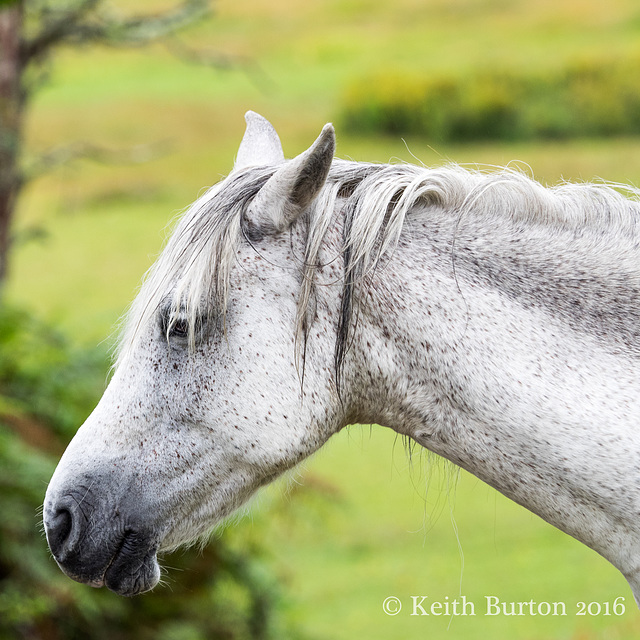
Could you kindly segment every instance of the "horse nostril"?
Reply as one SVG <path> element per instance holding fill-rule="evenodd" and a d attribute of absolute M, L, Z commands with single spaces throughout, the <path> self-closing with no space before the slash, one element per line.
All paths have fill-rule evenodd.
<path fill-rule="evenodd" d="M 46 524 L 46 533 L 49 546 L 54 557 L 58 558 L 63 555 L 65 544 L 68 540 L 73 529 L 73 518 L 69 509 L 65 508 L 60 508 L 56 510 L 55 514 Z"/>

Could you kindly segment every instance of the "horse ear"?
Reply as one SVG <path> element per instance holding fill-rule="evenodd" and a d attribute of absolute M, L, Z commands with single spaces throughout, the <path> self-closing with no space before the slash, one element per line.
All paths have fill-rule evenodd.
<path fill-rule="evenodd" d="M 269 121 L 253 111 L 249 111 L 245 114 L 246 130 L 238 151 L 234 167 L 234 171 L 252 166 L 281 164 L 285 159 L 279 136 Z"/>
<path fill-rule="evenodd" d="M 326 182 L 335 152 L 335 133 L 332 125 L 327 123 L 319 136 L 310 148 L 278 169 L 260 190 L 248 209 L 245 218 L 247 230 L 259 235 L 284 231 L 294 222 L 302 211 L 311 204 Z"/>

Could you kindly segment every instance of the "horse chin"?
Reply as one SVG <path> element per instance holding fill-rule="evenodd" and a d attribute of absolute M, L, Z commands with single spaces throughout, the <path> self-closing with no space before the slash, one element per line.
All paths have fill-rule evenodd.
<path fill-rule="evenodd" d="M 76 581 L 95 588 L 100 588 L 104 586 L 118 595 L 131 597 L 149 591 L 157 585 L 160 579 L 160 569 L 157 557 L 157 546 L 146 543 L 134 533 L 128 533 L 123 538 L 115 552 L 111 558 L 102 569 L 97 570 L 87 567 L 73 567 L 57 560 L 60 567 L 66 575 Z"/>
<path fill-rule="evenodd" d="M 160 569 L 155 548 L 142 557 L 130 557 L 124 550 L 116 555 L 104 574 L 104 585 L 110 590 L 122 596 L 134 596 L 149 591 L 157 585 L 160 579 Z"/>

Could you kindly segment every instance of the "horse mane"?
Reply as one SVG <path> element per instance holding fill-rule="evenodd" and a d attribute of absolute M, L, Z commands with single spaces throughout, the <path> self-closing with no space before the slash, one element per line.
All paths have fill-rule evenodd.
<path fill-rule="evenodd" d="M 301 268 L 303 277 L 298 303 L 297 336 L 303 336 L 310 321 L 310 304 L 316 288 L 316 271 L 320 266 L 320 255 L 336 206 L 344 212 L 343 235 L 344 278 L 335 359 L 338 387 L 342 364 L 348 348 L 359 287 L 376 268 L 383 257 L 395 248 L 402 237 L 408 217 L 429 215 L 430 206 L 448 210 L 452 216 L 471 215 L 491 220 L 508 216 L 515 222 L 580 230 L 593 229 L 638 238 L 640 222 L 640 190 L 620 184 L 568 183 L 546 187 L 511 167 L 484 171 L 453 164 L 434 169 L 408 164 L 374 164 L 335 160 L 324 188 L 309 209 L 305 222 L 307 238 Z M 243 227 L 243 214 L 251 201 L 277 168 L 273 167 L 255 167 L 234 173 L 200 197 L 184 213 L 156 263 L 149 270 L 139 293 L 125 317 L 124 329 L 117 350 L 116 366 L 133 347 L 139 329 L 153 320 L 161 309 L 169 319 L 163 326 L 167 332 L 180 318 L 187 321 L 192 346 L 205 309 L 207 316 L 224 320 L 227 308 L 229 275 L 235 263 L 237 248 L 246 236 Z"/>

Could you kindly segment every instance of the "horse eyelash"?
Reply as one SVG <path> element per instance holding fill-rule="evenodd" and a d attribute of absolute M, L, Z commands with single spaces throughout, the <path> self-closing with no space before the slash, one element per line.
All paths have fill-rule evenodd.
<path fill-rule="evenodd" d="M 187 315 L 183 312 L 172 312 L 171 308 L 168 306 L 160 311 L 159 316 L 159 325 L 162 336 L 164 337 L 169 341 L 171 337 L 188 337 L 190 329 L 190 324 Z M 174 333 L 175 329 L 181 325 L 186 326 L 186 331 Z"/>

